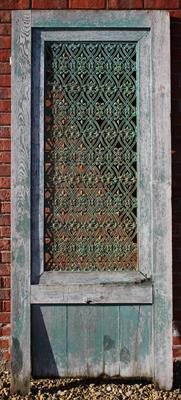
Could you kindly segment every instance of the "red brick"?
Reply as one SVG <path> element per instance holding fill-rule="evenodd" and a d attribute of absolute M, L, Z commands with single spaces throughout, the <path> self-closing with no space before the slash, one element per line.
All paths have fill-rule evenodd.
<path fill-rule="evenodd" d="M 8 339 L 4 339 L 0 338 L 0 348 L 5 349 L 6 347 L 6 350 L 9 346 L 9 340 Z"/>
<path fill-rule="evenodd" d="M 8 127 L 2 126 L 4 127 L 0 127 L 0 139 L 3 138 L 9 138 L 11 134 L 11 130 L 10 127 Z"/>
<path fill-rule="evenodd" d="M 0 100 L 0 112 L 10 112 L 11 110 L 11 104 L 10 100 Z"/>
<path fill-rule="evenodd" d="M 11 50 L 9 49 L 4 50 L 0 49 L 0 61 L 6 61 L 4 62 L 8 61 L 9 62 L 11 54 Z"/>
<path fill-rule="evenodd" d="M 11 206 L 10 202 L 5 202 L 7 203 L 2 203 L 1 206 L 1 212 L 4 213 L 10 213 L 11 211 Z"/>
<path fill-rule="evenodd" d="M 178 0 L 144 0 L 144 8 L 149 9 L 175 9 L 179 8 L 180 4 L 180 1 Z"/>
<path fill-rule="evenodd" d="M 0 177 L 0 188 L 2 189 L 6 188 L 10 188 L 10 178 L 8 177 Z"/>
<path fill-rule="evenodd" d="M 0 327 L 0 334 L 1 338 L 3 336 L 10 336 L 11 332 L 10 325 L 7 325 Z"/>
<path fill-rule="evenodd" d="M 0 215 L 0 226 L 10 226 L 10 215 Z M 9 195 L 10 197 L 10 194 Z"/>
<path fill-rule="evenodd" d="M 9 300 L 10 298 L 10 289 L 1 289 L 0 294 L 0 299 L 3 300 Z M 1 323 L 1 319 L 0 321 Z"/>
<path fill-rule="evenodd" d="M 181 10 L 170 10 L 171 21 L 172 23 L 172 18 L 176 18 L 180 19 L 181 17 Z"/>
<path fill-rule="evenodd" d="M 4 239 L 0 239 L 0 251 L 3 250 L 10 250 L 10 240 L 6 239 L 2 238 Z"/>
<path fill-rule="evenodd" d="M 0 86 L 3 87 L 10 87 L 11 85 L 11 79 L 10 75 L 0 75 Z"/>
<path fill-rule="evenodd" d="M 0 313 L 0 323 L 10 323 L 10 313 L 5 312 L 1 312 L 3 313 Z"/>
<path fill-rule="evenodd" d="M 7 87 L 2 87 L 4 88 L 0 88 L 0 99 L 10 99 L 11 95 L 11 89 Z"/>
<path fill-rule="evenodd" d="M 3 23 L 5 24 L 1 23 L 0 26 L 0 35 L 11 35 L 11 24 Z"/>
<path fill-rule="evenodd" d="M 138 9 L 143 8 L 143 0 L 109 0 L 108 4 L 108 8 L 111 9 Z"/>
<path fill-rule="evenodd" d="M 11 271 L 11 269 L 10 264 L 4 264 L 0 263 L 0 276 L 5 276 L 5 275 L 9 276 Z M 1 226 L 0 228 L 1 230 Z"/>
<path fill-rule="evenodd" d="M 181 347 L 181 336 L 174 336 L 173 339 L 173 345 L 177 345 L 175 346 L 180 345 Z"/>
<path fill-rule="evenodd" d="M 8 301 L 4 301 L 0 302 L 0 311 L 3 312 L 10 312 L 11 308 L 11 304 L 9 300 Z M 1 345 L 0 347 L 1 349 Z"/>
<path fill-rule="evenodd" d="M 10 152 L 6 151 L 8 152 L 0 152 L 0 163 L 7 163 L 9 164 L 11 160 L 11 156 Z"/>
<path fill-rule="evenodd" d="M 10 232 L 11 234 L 10 230 L 10 227 L 3 226 L 3 228 L 1 225 L 0 230 L 0 237 L 10 237 Z M 0 271 L 0 276 L 1 274 L 1 269 Z"/>
<path fill-rule="evenodd" d="M 9 11 L 0 11 L 0 23 L 5 22 L 11 22 L 11 12 Z"/>
<path fill-rule="evenodd" d="M 0 177 L 9 176 L 10 176 L 11 170 L 10 165 L 0 165 Z"/>
<path fill-rule="evenodd" d="M 16 9 L 28 9 L 30 6 L 30 0 L 1 0 L 0 5 L 0 9 L 4 10 L 13 9 L 11 10 Z"/>
<path fill-rule="evenodd" d="M 37 9 L 63 9 L 68 8 L 68 0 L 32 0 L 32 8 Z"/>
<path fill-rule="evenodd" d="M 7 151 L 11 149 L 11 140 L 9 139 L 3 138 L 5 139 L 0 139 L 0 150 L 3 151 Z"/>
<path fill-rule="evenodd" d="M 0 124 L 3 125 L 10 125 L 11 121 L 11 114 L 9 113 L 4 113 L 0 114 Z"/>
<path fill-rule="evenodd" d="M 104 9 L 105 7 L 105 0 L 69 0 L 69 8 L 80 9 Z"/>
<path fill-rule="evenodd" d="M 10 199 L 10 189 L 1 189 L 0 187 L 0 200 L 3 201 L 9 201 Z"/>
<path fill-rule="evenodd" d="M 0 278 L 0 287 L 3 288 L 10 288 L 10 277 L 7 276 L 3 277 L 5 276 L 1 277 Z"/>
<path fill-rule="evenodd" d="M 11 253 L 9 252 L 4 252 L 6 251 L 2 252 L 1 251 L 1 255 L 0 258 L 2 263 L 10 263 L 11 259 Z"/>
<path fill-rule="evenodd" d="M 10 49 L 11 47 L 11 37 L 9 36 L 0 36 L 0 48 L 3 49 Z"/>
<path fill-rule="evenodd" d="M 10 63 L 6 62 L 0 62 L 0 74 L 10 74 L 11 70 L 11 68 Z"/>
<path fill-rule="evenodd" d="M 181 358 L 181 346 L 177 346 L 179 347 L 174 347 L 173 350 L 173 358 Z"/>
<path fill-rule="evenodd" d="M 4 351 L 6 352 L 2 352 L 2 357 L 4 361 L 10 361 L 10 352 L 8 351 Z"/>

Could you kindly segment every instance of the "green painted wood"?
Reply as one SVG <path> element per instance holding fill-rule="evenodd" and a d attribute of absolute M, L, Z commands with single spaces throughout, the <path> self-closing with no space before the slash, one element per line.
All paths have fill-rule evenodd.
<path fill-rule="evenodd" d="M 13 180 L 12 203 L 12 243 L 13 255 L 12 290 L 12 331 L 14 339 L 12 343 L 12 379 L 11 390 L 27 393 L 29 389 L 30 367 L 30 302 L 36 302 L 32 306 L 32 371 L 34 376 L 117 376 L 125 378 L 142 378 L 153 379 L 161 388 L 170 389 L 172 385 L 172 349 L 171 274 L 171 220 L 170 197 L 170 96 L 169 23 L 168 12 L 93 12 L 45 11 L 32 12 L 32 21 L 30 21 L 31 11 L 14 13 L 13 24 L 13 115 L 12 119 L 13 133 L 13 145 L 12 172 Z M 30 299 L 30 163 L 31 123 L 30 113 L 31 92 L 31 26 L 41 28 L 66 28 L 69 38 L 74 27 L 73 35 L 82 28 L 84 34 L 91 27 L 94 38 L 102 28 L 102 36 L 107 29 L 113 28 L 120 31 L 128 28 L 127 40 L 136 32 L 135 38 L 139 41 L 139 83 L 138 87 L 140 131 L 139 175 L 140 183 L 139 193 L 140 247 L 141 272 L 145 282 L 140 281 L 140 275 L 135 278 L 135 288 L 138 281 L 143 284 L 147 281 L 146 277 L 150 277 L 150 283 L 153 287 L 154 304 L 143 304 L 141 298 L 137 304 L 121 304 L 121 296 L 115 306 L 109 304 L 83 305 L 52 304 L 58 292 L 52 294 L 57 284 L 66 288 L 66 297 L 70 286 L 71 275 L 61 278 L 53 273 L 51 279 L 51 289 L 48 280 L 49 275 L 43 273 L 39 248 L 42 244 L 42 226 L 38 216 L 41 206 L 37 208 L 34 218 L 34 227 L 39 229 L 39 233 L 32 236 L 32 240 L 36 239 L 38 244 L 33 251 L 33 283 L 41 282 L 44 287 L 41 293 L 42 299 L 47 299 L 46 287 L 49 294 L 48 305 L 39 303 L 37 287 L 33 288 L 31 301 Z M 31 160 L 36 163 L 34 171 L 37 176 L 37 185 L 33 202 L 33 208 L 37 198 L 42 196 L 39 183 L 43 160 L 39 148 L 44 145 L 38 131 L 43 132 L 41 108 L 43 100 L 43 81 L 32 84 L 36 99 L 37 121 L 33 114 L 32 144 L 36 146 L 36 156 Z M 91 282 L 105 286 L 112 278 L 106 275 L 101 280 L 96 274 L 91 277 Z M 33 74 L 41 74 L 42 57 L 41 46 L 37 45 L 35 54 L 41 53 Z M 42 46 L 50 33 L 46 32 L 41 36 Z M 133 282 L 133 276 L 127 277 L 123 274 L 121 279 Z M 86 284 L 76 275 L 76 285 Z M 75 302 L 77 293 L 72 291 L 71 296 L 76 295 L 71 302 Z M 36 164 L 37 156 L 42 161 Z M 59 298 L 64 296 L 63 290 Z M 42 210 L 39 214 L 42 220 Z M 115 285 L 119 282 L 113 279 Z M 128 290 L 127 301 L 130 295 Z"/>
<path fill-rule="evenodd" d="M 150 117 L 151 111 L 150 88 L 150 37 L 147 29 L 133 30 L 110 30 L 103 32 L 97 30 L 75 31 L 45 31 L 35 30 L 35 49 L 34 54 L 35 58 L 34 67 L 35 71 L 40 74 L 41 80 L 39 87 L 35 86 L 35 100 L 40 92 L 40 113 L 37 112 L 37 104 L 33 107 L 34 123 L 36 127 L 33 131 L 34 138 L 39 137 L 39 152 L 38 156 L 39 168 L 39 180 L 34 179 L 36 188 L 37 186 L 40 194 L 44 185 L 44 179 L 41 166 L 44 156 L 44 148 L 43 144 L 44 136 L 43 126 L 44 110 L 44 100 L 42 83 L 42 76 L 44 76 L 44 63 L 43 58 L 45 42 L 55 41 L 55 47 L 58 41 L 62 42 L 75 40 L 96 41 L 96 39 L 128 41 L 138 40 L 137 49 L 138 47 L 137 56 L 137 101 L 138 105 L 137 109 L 138 115 L 138 140 L 137 147 L 138 157 L 137 161 L 138 183 L 137 187 L 138 209 L 138 236 L 139 258 L 138 268 L 148 279 L 151 275 L 152 265 L 151 239 L 152 231 L 151 198 L 150 194 L 151 186 L 151 130 Z M 43 229 L 42 217 L 44 212 L 43 208 L 43 202 L 40 195 L 39 203 L 35 217 L 35 226 L 39 226 L 39 239 L 36 238 L 38 244 L 37 248 L 39 260 L 39 265 L 35 263 L 33 270 L 42 271 L 44 258 L 42 253 L 43 249 L 42 243 Z M 39 275 L 34 281 L 39 280 Z M 36 159 L 33 164 L 36 165 Z M 42 160 L 40 164 L 39 159 Z"/>
<path fill-rule="evenodd" d="M 67 343 L 68 365 L 68 375 L 79 376 L 84 376 L 95 377 L 99 375 L 103 367 L 102 331 L 103 309 L 101 306 L 93 306 L 89 307 L 83 306 L 67 306 Z"/>
<path fill-rule="evenodd" d="M 37 377 L 47 376 L 45 377 L 54 376 L 60 376 L 67 375 L 67 331 L 66 327 L 67 315 L 67 306 L 47 305 L 42 306 L 38 305 L 33 305 L 32 308 L 31 318 L 32 330 L 32 350 L 31 354 L 32 360 L 32 374 Z"/>
<path fill-rule="evenodd" d="M 120 348 L 119 350 L 120 343 L 119 332 L 120 328 L 119 313 L 119 305 L 110 306 L 112 305 L 104 305 L 103 310 L 103 347 L 104 353 L 103 357 L 104 373 L 107 376 L 120 376 Z"/>
<path fill-rule="evenodd" d="M 85 306 L 86 321 L 87 331 L 87 375 L 90 377 L 95 377 L 99 375 L 104 366 L 103 361 L 103 351 L 104 353 L 103 344 L 103 332 L 104 310 L 104 306 L 95 305 L 90 307 Z"/>
<path fill-rule="evenodd" d="M 66 325 L 67 333 L 67 345 L 66 343 L 67 348 L 68 368 L 67 367 L 68 372 L 68 376 L 87 376 L 87 334 L 86 313 L 87 309 L 83 306 L 77 306 L 71 305 L 67 307 L 67 327 Z"/>
<path fill-rule="evenodd" d="M 172 247 L 171 228 L 172 224 L 171 205 L 171 138 L 170 115 L 171 108 L 170 101 L 170 95 L 171 91 L 170 86 L 170 19 L 169 12 L 158 12 L 153 20 L 152 35 L 152 53 L 153 87 L 152 96 L 153 112 L 152 116 L 153 132 L 153 148 L 155 152 L 153 167 L 153 266 L 154 288 L 154 352 L 155 356 L 154 375 L 155 382 L 161 388 L 170 390 L 172 386 L 173 376 L 172 347 Z M 153 61 L 157 56 L 157 62 Z"/>
<path fill-rule="evenodd" d="M 11 235 L 12 263 L 11 300 L 11 327 L 12 331 L 11 352 L 11 393 L 19 392 L 24 393 L 29 392 L 31 367 L 30 358 L 30 166 L 31 136 L 30 132 L 31 110 L 31 11 L 22 12 L 13 12 L 13 19 L 12 44 L 12 180 L 11 203 L 12 207 L 11 218 Z"/>
<path fill-rule="evenodd" d="M 119 303 L 132 304 L 136 303 L 147 304 L 152 304 L 153 298 L 153 290 L 151 281 L 147 280 L 141 283 L 122 283 L 120 278 L 120 281 L 111 283 L 88 284 L 84 283 L 79 284 L 73 283 L 64 284 L 60 283 L 56 285 L 51 285 L 47 284 L 46 286 L 39 284 L 35 285 L 31 285 L 31 304 L 37 304 L 39 303 L 44 304 L 77 304 L 115 304 Z"/>
<path fill-rule="evenodd" d="M 41 108 L 44 101 L 43 79 L 44 75 L 43 67 L 40 73 L 40 67 L 42 63 L 42 54 L 43 50 L 41 46 L 41 39 L 38 31 L 32 31 L 32 59 L 34 60 L 32 64 L 32 76 L 35 77 L 32 81 L 32 102 L 33 106 L 31 112 L 31 119 L 32 123 L 31 130 L 31 144 L 32 148 L 31 159 L 31 211 L 32 209 L 31 218 L 31 250 L 32 248 L 31 257 L 31 282 L 36 284 L 39 280 L 39 276 L 43 272 L 44 254 L 43 250 L 44 248 L 43 232 L 44 218 L 44 196 L 42 196 L 44 189 L 44 182 L 43 178 L 44 172 L 44 151 L 42 151 L 44 147 L 44 140 L 43 135 L 44 129 L 43 116 L 41 112 Z"/>
<path fill-rule="evenodd" d="M 153 346 L 152 333 L 152 307 L 148 305 L 147 306 L 139 305 L 130 306 L 124 305 L 126 306 L 120 306 L 120 371 L 124 371 L 124 377 L 143 377 L 149 379 L 152 373 L 153 363 L 152 355 L 153 351 L 152 344 Z"/>
<path fill-rule="evenodd" d="M 94 28 L 120 28 L 133 29 L 144 28 L 148 30 L 151 26 L 151 15 L 156 15 L 156 12 L 152 11 L 120 11 L 108 11 L 94 11 L 90 10 L 85 12 L 86 11 L 80 11 L 56 10 L 41 11 L 35 10 L 37 11 L 32 11 L 32 26 L 39 28 L 52 28 L 56 29 L 61 28 L 79 28 L 83 29 Z"/>
<path fill-rule="evenodd" d="M 99 305 L 91 306 L 78 305 L 60 306 L 32 305 L 32 332 L 33 344 L 32 359 L 33 375 L 45 377 L 48 376 L 72 376 L 77 377 L 120 376 L 126 378 L 145 378 L 150 379 L 152 375 L 153 362 L 152 357 L 152 307 L 147 305 L 139 306 L 132 306 L 118 305 L 113 307 L 108 305 L 104 306 Z"/>

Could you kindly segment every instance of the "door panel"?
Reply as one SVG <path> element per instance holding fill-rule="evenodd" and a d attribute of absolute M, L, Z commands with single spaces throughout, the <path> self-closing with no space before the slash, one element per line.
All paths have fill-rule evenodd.
<path fill-rule="evenodd" d="M 29 393 L 31 374 L 41 377 L 52 376 L 78 376 L 82 377 L 115 376 L 126 378 L 148 378 L 156 382 L 161 388 L 170 389 L 172 385 L 172 300 L 171 259 L 171 173 L 170 120 L 170 75 L 169 16 L 168 12 L 64 11 L 27 11 L 13 12 L 12 81 L 12 288 L 12 392 Z"/>
<path fill-rule="evenodd" d="M 32 365 L 33 375 L 37 377 L 56 376 L 83 376 L 88 377 L 109 376 L 136 377 L 149 378 L 152 373 L 152 307 L 149 305 L 134 305 L 130 306 L 124 305 L 105 306 L 95 305 L 91 305 L 87 306 L 83 305 L 62 306 L 58 305 L 32 305 Z"/>
<path fill-rule="evenodd" d="M 32 312 L 32 371 L 34 376 L 100 376 L 151 377 L 152 359 L 152 309 L 152 281 L 146 277 L 152 277 L 150 247 L 146 245 L 151 231 L 151 202 L 150 198 L 151 172 L 151 139 L 149 121 L 150 99 L 149 95 L 150 75 L 150 38 L 147 30 L 131 32 L 123 31 L 50 32 L 35 30 L 33 37 L 34 78 L 39 73 L 39 80 L 33 79 L 33 102 L 40 105 L 40 111 L 33 111 L 33 138 L 39 138 L 38 151 L 34 159 L 32 179 L 32 193 L 43 191 L 45 199 L 33 200 L 34 217 L 32 226 L 33 234 L 39 242 L 39 273 L 37 274 L 37 256 L 32 264 L 32 287 L 31 292 Z M 33 172 L 38 164 L 39 181 Z M 39 342 L 44 337 L 43 346 L 34 345 L 35 341 Z M 38 244 L 32 242 L 34 254 Z M 39 220 L 39 231 L 37 235 L 37 220 Z M 140 241 L 145 233 L 146 241 Z M 50 364 L 47 358 L 51 357 Z"/>

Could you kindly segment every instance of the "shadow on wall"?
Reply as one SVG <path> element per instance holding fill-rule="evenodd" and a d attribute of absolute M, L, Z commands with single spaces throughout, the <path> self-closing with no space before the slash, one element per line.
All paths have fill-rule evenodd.
<path fill-rule="evenodd" d="M 181 359 L 181 19 L 177 18 L 171 18 L 171 111 L 172 109 L 171 118 L 172 142 L 172 217 L 173 225 L 172 223 L 173 245 L 173 312 L 174 328 L 173 351 L 173 355 L 174 359 Z M 179 369 L 179 362 L 176 362 L 176 376 Z M 180 369 L 181 371 L 181 364 Z"/>

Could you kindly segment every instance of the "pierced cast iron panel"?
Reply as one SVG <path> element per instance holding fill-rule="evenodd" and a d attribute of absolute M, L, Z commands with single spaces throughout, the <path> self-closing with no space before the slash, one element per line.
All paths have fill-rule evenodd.
<path fill-rule="evenodd" d="M 136 115 L 137 107 L 136 44 L 131 42 L 47 42 L 45 50 L 45 205 L 45 270 L 54 270 L 79 271 L 137 269 L 138 250 L 137 243 L 137 152 L 136 146 L 137 138 L 137 124 Z"/>

